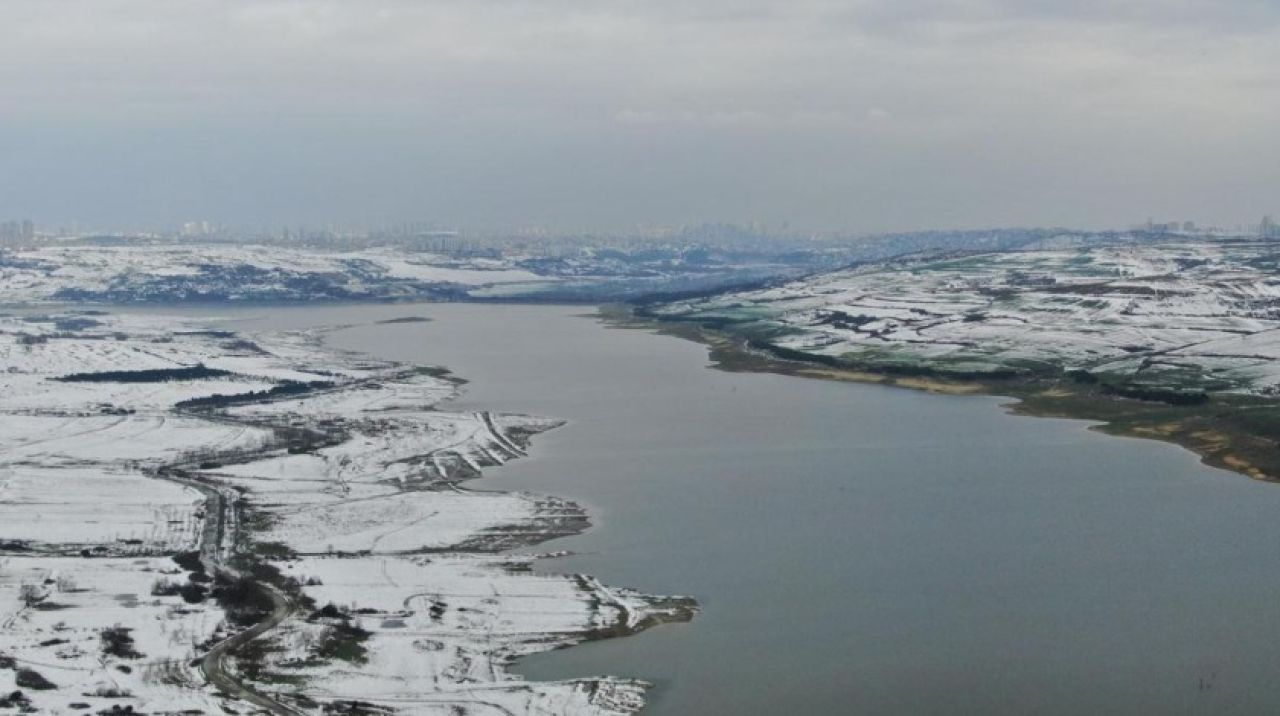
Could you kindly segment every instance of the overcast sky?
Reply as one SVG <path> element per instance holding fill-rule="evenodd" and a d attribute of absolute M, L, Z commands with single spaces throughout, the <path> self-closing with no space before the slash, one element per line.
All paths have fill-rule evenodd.
<path fill-rule="evenodd" d="M 1280 214 L 1280 3 L 1275 0 L 580 0 L 1 0 L 0 5 L 0 219 L 30 216 L 42 222 L 156 223 L 203 219 L 241 225 L 339 222 L 372 225 L 416 219 L 474 228 L 614 229 L 727 220 L 858 231 L 1014 225 L 1123 226 L 1146 218 L 1255 223 L 1264 211 Z"/>

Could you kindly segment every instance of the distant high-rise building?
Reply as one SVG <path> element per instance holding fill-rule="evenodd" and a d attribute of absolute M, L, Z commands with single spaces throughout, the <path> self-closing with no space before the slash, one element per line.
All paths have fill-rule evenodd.
<path fill-rule="evenodd" d="M 34 238 L 34 226 L 30 220 L 19 221 L 12 220 L 0 223 L 0 245 L 6 245 L 11 246 L 31 243 Z"/>
<path fill-rule="evenodd" d="M 1280 227 L 1269 214 L 1263 217 L 1259 227 L 1259 235 L 1264 238 L 1280 238 Z"/>
<path fill-rule="evenodd" d="M 20 220 L 13 220 L 0 222 L 0 245 L 12 246 L 29 245 L 35 242 L 35 225 L 30 219 Z"/>

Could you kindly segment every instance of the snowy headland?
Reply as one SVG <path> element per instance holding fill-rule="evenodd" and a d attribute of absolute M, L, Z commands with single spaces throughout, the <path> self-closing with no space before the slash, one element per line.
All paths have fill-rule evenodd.
<path fill-rule="evenodd" d="M 531 437 L 560 424 L 553 419 L 511 414 L 451 412 L 434 407 L 457 394 L 461 383 L 445 370 L 378 361 L 325 348 L 319 331 L 239 334 L 180 317 L 78 312 L 0 317 L 0 392 L 0 655 L 0 709 L 56 714 L 82 712 L 344 714 L 627 714 L 640 709 L 646 684 L 626 678 L 594 677 L 559 682 L 528 682 L 505 670 L 519 656 L 690 618 L 696 608 L 690 599 L 655 597 L 604 585 L 585 575 L 539 575 L 528 569 L 535 555 L 509 552 L 581 530 L 589 524 L 581 507 L 553 496 L 469 491 L 464 483 L 485 468 L 524 456 Z"/>

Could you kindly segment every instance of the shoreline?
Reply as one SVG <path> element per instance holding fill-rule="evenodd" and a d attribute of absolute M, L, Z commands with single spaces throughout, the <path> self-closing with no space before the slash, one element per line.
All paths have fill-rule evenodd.
<path fill-rule="evenodd" d="M 1280 434 L 1280 405 L 1277 401 L 1242 395 L 1214 394 L 1206 404 L 1187 406 L 1124 398 L 1104 393 L 1098 386 L 1062 378 L 954 378 L 943 375 L 901 375 L 867 366 L 834 366 L 816 359 L 811 362 L 775 355 L 748 344 L 746 337 L 694 320 L 666 320 L 639 314 L 633 305 L 610 304 L 600 307 L 595 317 L 610 328 L 646 330 L 706 345 L 712 368 L 724 371 L 770 373 L 812 379 L 869 384 L 923 391 L 940 395 L 981 395 L 1012 399 L 1001 407 L 1017 415 L 1094 421 L 1088 429 L 1109 435 L 1154 440 L 1175 444 L 1197 455 L 1203 464 L 1265 482 L 1280 482 L 1280 444 L 1269 435 Z"/>
<path fill-rule="evenodd" d="M 32 453 L 21 465 L 24 476 L 0 511 L 16 517 L 36 497 L 73 515 L 100 511 L 94 486 L 105 480 L 131 481 L 113 493 L 132 522 L 93 521 L 73 535 L 55 521 L 8 521 L 0 556 L 9 568 L 0 593 L 28 606 L 9 617 L 0 647 L 0 685 L 39 683 L 66 643 L 75 644 L 76 663 L 60 666 L 51 683 L 4 699 L 47 712 L 62 712 L 82 698 L 90 709 L 124 705 L 146 712 L 209 712 L 251 707 L 278 714 L 331 712 L 381 714 L 408 708 L 491 708 L 547 716 L 567 707 L 591 716 L 620 716 L 641 710 L 648 684 L 635 678 L 594 675 L 534 682 L 507 670 L 521 656 L 690 620 L 698 607 L 689 597 L 649 595 L 577 574 L 534 574 L 531 546 L 588 529 L 586 510 L 572 501 L 536 492 L 460 488 L 488 468 L 526 456 L 532 436 L 561 426 L 564 421 L 512 413 L 448 410 L 466 382 L 448 371 L 326 345 L 324 320 L 304 330 L 219 330 L 211 317 L 112 313 L 76 330 L 12 319 L 7 337 L 23 361 L 7 374 L 16 396 L 0 417 L 10 426 L 12 449 Z M 157 683 L 127 660 L 160 658 L 173 672 Z M 173 368 L 138 369 L 149 362 L 213 366 L 197 377 Z M 72 630 L 57 626 L 68 611 L 83 615 Z M 121 612 L 101 622 L 94 616 L 107 605 Z M 105 648 L 99 657 L 99 632 L 115 634 Z M 67 382 L 68 371 L 94 379 Z"/>
<path fill-rule="evenodd" d="M 586 509 L 572 499 L 546 493 L 496 489 L 472 489 L 464 483 L 484 478 L 489 468 L 527 457 L 536 436 L 565 426 L 564 419 L 485 411 L 473 413 L 497 443 L 471 461 L 448 466 L 427 489 L 484 499 L 519 498 L 535 504 L 527 523 L 498 524 L 441 547 L 417 547 L 402 551 L 383 549 L 331 553 L 327 556 L 355 561 L 381 559 L 461 560 L 480 565 L 491 563 L 490 568 L 514 580 L 531 577 L 533 563 L 556 555 L 527 551 L 547 541 L 583 533 L 594 526 Z M 592 602 L 592 623 L 565 632 L 548 631 L 539 638 L 540 646 L 519 654 L 500 649 L 487 655 L 505 676 L 489 685 L 489 689 L 568 687 L 573 694 L 585 689 L 585 707 L 595 714 L 631 713 L 643 709 L 651 684 L 631 677 L 611 675 L 586 675 L 554 681 L 531 681 L 507 670 L 524 656 L 595 641 L 632 636 L 655 626 L 692 621 L 700 606 L 689 596 L 643 594 L 629 587 L 606 585 L 591 575 L 557 571 L 542 576 L 572 585 L 574 596 Z M 449 405 L 460 399 L 470 381 L 447 367 L 380 358 L 373 352 L 338 347 L 327 340 L 332 334 L 364 324 L 320 325 L 302 331 L 319 351 L 353 360 L 377 362 L 411 372 L 424 372 L 451 385 L 448 395 L 426 408 L 426 414 L 444 417 L 457 412 Z M 468 707 L 487 702 L 464 698 L 440 701 L 425 693 L 422 702 Z M 500 427 L 493 420 L 499 416 L 532 420 L 538 424 Z M 294 551 L 296 558 L 324 558 L 326 554 Z M 416 316 L 410 321 L 399 319 L 374 322 L 387 325 L 424 320 Z M 532 705 L 530 713 L 542 713 L 542 705 Z M 496 460 L 489 459 L 495 450 L 503 454 Z M 418 487 L 398 493 L 408 497 Z M 378 696 L 368 695 L 367 700 L 380 703 Z M 442 689 L 435 693 L 448 695 L 452 689 Z"/>

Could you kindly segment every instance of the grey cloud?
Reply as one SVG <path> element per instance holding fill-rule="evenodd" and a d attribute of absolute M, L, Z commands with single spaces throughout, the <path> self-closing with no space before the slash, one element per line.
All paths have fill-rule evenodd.
<path fill-rule="evenodd" d="M 0 211 L 59 219 L 170 221 L 196 217 L 243 223 L 313 220 L 388 221 L 422 218 L 480 226 L 542 225 L 603 228 L 707 220 L 765 220 L 819 228 L 877 229 L 1006 223 L 1115 224 L 1155 214 L 1214 220 L 1243 219 L 1271 209 L 1280 147 L 1270 124 L 1280 110 L 1280 13 L 1275 2 L 1163 0 L 1057 2 L 1000 0 L 699 1 L 305 0 L 13 0 L 0 4 L 0 146 L 12 171 L 0 176 Z"/>

